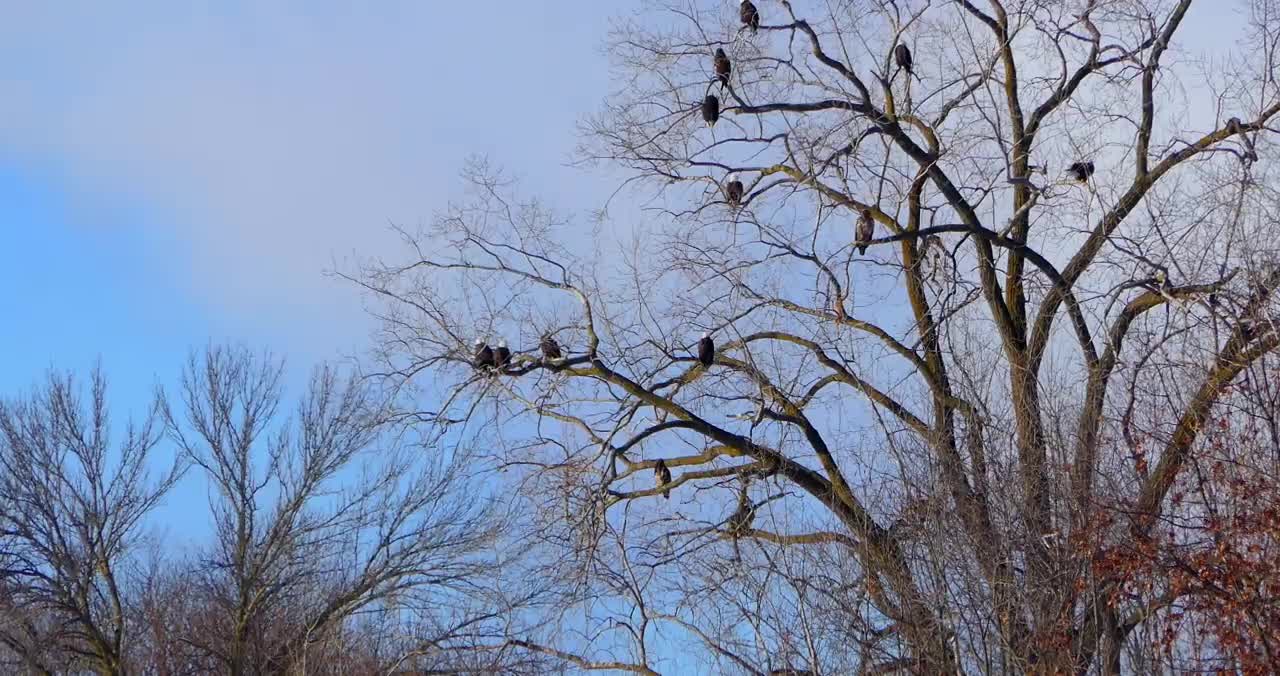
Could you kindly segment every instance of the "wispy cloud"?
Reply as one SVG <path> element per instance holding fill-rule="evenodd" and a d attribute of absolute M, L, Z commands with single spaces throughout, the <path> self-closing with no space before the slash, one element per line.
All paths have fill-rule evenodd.
<path fill-rule="evenodd" d="M 337 291 L 320 273 L 334 257 L 378 252 L 387 244 L 387 222 L 413 225 L 428 218 L 456 190 L 455 171 L 466 154 L 483 151 L 528 173 L 556 167 L 571 143 L 574 119 L 603 94 L 603 65 L 594 65 L 602 8 L 589 9 L 592 23 L 573 22 L 574 3 L 490 6 L 485 3 L 376 3 L 363 12 L 302 2 L 289 9 L 264 2 L 197 10 L 154 3 L 85 5 L 77 12 L 44 4 L 7 8 L 0 34 L 1 152 L 52 168 L 91 204 L 97 195 L 137 202 L 160 216 L 148 226 L 175 231 L 190 252 L 191 269 L 173 270 L 213 309 L 280 323 L 301 322 L 315 329 L 359 313 L 350 293 Z"/>

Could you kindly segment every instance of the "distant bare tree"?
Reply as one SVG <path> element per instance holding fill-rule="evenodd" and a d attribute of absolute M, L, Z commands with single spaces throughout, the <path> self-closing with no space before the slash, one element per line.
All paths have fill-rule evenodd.
<path fill-rule="evenodd" d="M 307 648 L 307 664 L 286 665 L 284 672 L 339 676 L 380 676 L 392 674 L 551 674 L 546 665 L 516 653 L 490 650 L 494 611 L 485 594 L 476 599 L 457 599 L 447 608 L 434 606 L 367 609 L 354 614 L 321 635 Z M 190 675 L 226 672 L 226 666 L 207 648 L 207 643 L 192 639 L 210 631 L 219 631 L 225 609 L 220 600 L 201 590 L 198 567 L 180 562 L 163 561 L 146 577 L 144 587 L 136 596 L 140 601 L 134 612 L 140 628 L 128 646 L 130 663 L 136 672 L 164 676 Z M 294 616 L 282 612 L 281 627 L 268 626 L 263 644 L 278 642 L 299 630 Z M 252 665 L 251 671 L 277 673 L 271 665 Z M 457 618 L 472 620 L 467 626 L 458 626 Z"/>
<path fill-rule="evenodd" d="M 347 652 L 351 642 L 365 640 L 359 626 L 377 616 L 435 618 L 439 632 L 429 637 L 436 651 L 448 652 L 455 637 L 469 638 L 476 625 L 495 621 L 496 611 L 484 603 L 497 525 L 484 497 L 472 490 L 464 456 L 445 457 L 434 447 L 418 445 L 388 424 L 389 411 L 379 394 L 354 376 L 342 377 L 333 367 L 316 370 L 292 417 L 282 413 L 282 362 L 241 348 L 216 347 L 190 359 L 181 384 L 182 413 L 165 409 L 171 438 L 210 480 L 216 542 L 191 570 L 170 581 L 159 580 L 159 592 L 180 587 L 190 600 L 177 607 L 154 606 L 167 632 L 182 628 L 182 641 L 196 648 L 199 661 L 230 674 L 368 673 L 379 657 L 394 662 L 427 639 L 394 641 L 381 651 Z M 391 630 L 404 631 L 404 622 L 395 621 Z"/>
<path fill-rule="evenodd" d="M 420 421 L 488 448 L 537 507 L 544 543 L 570 570 L 563 627 L 579 623 L 576 641 L 510 639 L 576 668 L 654 673 L 676 651 L 717 671 L 749 673 L 1117 673 L 1141 663 L 1175 671 L 1217 664 L 1240 645 L 1182 651 L 1175 639 L 1162 660 L 1142 662 L 1136 637 L 1170 613 L 1213 612 L 1180 596 L 1209 593 L 1196 585 L 1134 591 L 1116 556 L 1158 542 L 1189 513 L 1177 496 L 1206 448 L 1205 423 L 1235 406 L 1225 398 L 1246 370 L 1277 348 L 1279 184 L 1274 175 L 1280 9 L 1272 0 L 1239 2 L 1234 28 L 1196 46 L 1209 60 L 1191 60 L 1191 0 L 955 1 L 896 0 L 758 1 L 759 32 L 743 31 L 731 2 L 649 2 L 649 14 L 620 22 L 609 40 L 619 87 L 585 129 L 583 158 L 619 169 L 642 196 L 647 222 L 619 247 L 587 243 L 563 215 L 518 196 L 508 180 L 483 164 L 466 170 L 472 192 L 421 232 L 405 232 L 406 259 L 371 263 L 352 276 L 377 299 L 378 355 L 391 382 L 422 395 Z M 514 356 L 505 368 L 472 363 L 474 338 L 508 340 Z M 717 342 L 713 366 L 698 363 L 697 339 L 705 331 Z M 731 77 L 721 93 L 712 55 L 720 47 L 731 61 Z M 564 356 L 543 357 L 542 336 L 555 337 Z M 670 485 L 653 483 L 658 458 L 672 472 Z M 898 45 L 911 49 L 914 75 L 899 66 Z M 860 219 L 872 222 L 871 238 L 855 239 Z M 717 92 L 719 118 L 704 112 Z"/>
<path fill-rule="evenodd" d="M 114 675 L 127 673 L 127 644 L 134 639 L 127 584 L 133 554 L 147 517 L 182 473 L 183 463 L 156 458 L 156 449 L 164 434 L 160 416 L 163 401 L 157 397 L 140 424 L 128 423 L 121 438 L 114 440 L 107 400 L 107 382 L 100 370 L 93 370 L 88 403 L 71 375 L 50 374 L 44 384 L 27 398 L 0 401 L 0 565 L 0 643 L 16 660 L 8 665 L 12 670 L 38 674 L 84 672 Z"/>

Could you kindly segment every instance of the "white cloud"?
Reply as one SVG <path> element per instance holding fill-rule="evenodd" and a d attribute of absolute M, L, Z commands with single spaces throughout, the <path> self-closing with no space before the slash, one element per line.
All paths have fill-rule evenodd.
<path fill-rule="evenodd" d="M 245 320 L 277 326 L 299 323 L 312 332 L 347 323 L 360 312 L 351 295 L 320 275 L 334 256 L 374 253 L 386 245 L 388 221 L 411 225 L 425 220 L 456 191 L 455 170 L 467 154 L 484 151 L 526 173 L 554 170 L 571 146 L 574 119 L 603 94 L 603 65 L 592 64 L 600 33 L 590 26 L 566 20 L 571 7 L 526 7 L 524 17 L 479 3 L 376 4 L 358 14 L 309 3 L 289 11 L 264 2 L 236 8 L 220 3 L 216 11 L 110 3 L 68 12 L 64 5 L 5 9 L 0 46 L 0 149 L 23 160 L 51 167 L 84 197 L 87 228 L 96 198 L 138 202 L 159 216 L 149 227 L 175 229 L 191 250 L 191 270 L 156 265 L 157 276 L 175 276 L 212 309 Z M 569 81 L 577 83 L 570 96 L 552 95 Z M 603 26 L 602 7 L 590 11 Z"/>

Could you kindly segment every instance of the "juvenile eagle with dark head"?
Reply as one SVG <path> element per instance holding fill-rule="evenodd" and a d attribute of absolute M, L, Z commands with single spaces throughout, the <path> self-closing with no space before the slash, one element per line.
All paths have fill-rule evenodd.
<path fill-rule="evenodd" d="M 860 255 L 865 255 L 866 250 L 870 241 L 874 236 L 874 222 L 868 209 L 863 209 L 857 226 L 855 242 Z"/>
<path fill-rule="evenodd" d="M 748 27 L 753 35 L 757 34 L 760 24 L 760 18 L 759 13 L 755 5 L 749 0 L 741 0 L 740 7 L 740 20 L 744 27 Z"/>
<path fill-rule="evenodd" d="M 742 182 L 738 180 L 731 180 L 725 186 L 725 194 L 727 202 L 732 206 L 736 207 L 740 205 L 744 192 L 744 186 Z"/>
<path fill-rule="evenodd" d="M 670 484 L 672 479 L 671 473 L 663 459 L 657 459 L 654 466 L 655 479 L 658 487 L 661 488 Z M 669 490 L 663 490 L 663 497 L 669 500 Z"/>
<path fill-rule="evenodd" d="M 701 105 L 701 111 L 702 119 L 706 122 L 708 127 L 713 127 L 718 120 L 720 111 L 720 103 L 718 98 L 714 95 L 708 93 Z"/>
<path fill-rule="evenodd" d="M 560 346 L 553 336 L 549 334 L 543 336 L 540 342 L 540 348 L 544 358 L 548 361 L 554 361 L 562 358 L 563 354 Z"/>
<path fill-rule="evenodd" d="M 731 534 L 738 535 L 750 527 L 754 519 L 755 513 L 755 507 L 751 502 L 748 495 L 746 483 L 744 483 L 739 492 L 737 507 L 734 513 L 730 515 L 726 522 L 726 528 Z"/>
<path fill-rule="evenodd" d="M 732 64 L 724 50 L 721 48 L 717 48 L 714 55 L 714 68 L 717 79 L 720 83 L 722 91 L 728 87 L 732 68 Z"/>
<path fill-rule="evenodd" d="M 895 48 L 894 53 L 895 61 L 897 66 L 905 71 L 910 75 L 914 75 L 913 68 L 913 58 L 910 50 L 904 43 L 899 43 Z"/>

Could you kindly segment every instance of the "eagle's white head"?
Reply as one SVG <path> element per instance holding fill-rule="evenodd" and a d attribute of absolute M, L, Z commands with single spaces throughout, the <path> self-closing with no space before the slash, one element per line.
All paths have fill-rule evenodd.
<path fill-rule="evenodd" d="M 482 345 L 483 345 L 483 339 L 479 337 L 476 337 L 474 341 L 474 345 L 478 347 Z"/>
<path fill-rule="evenodd" d="M 504 339 L 503 341 L 500 341 L 498 346 L 502 348 L 506 348 L 508 346 L 507 345 Z"/>
<path fill-rule="evenodd" d="M 710 336 L 709 332 L 704 332 L 701 336 L 702 339 L 705 339 L 710 337 Z"/>

